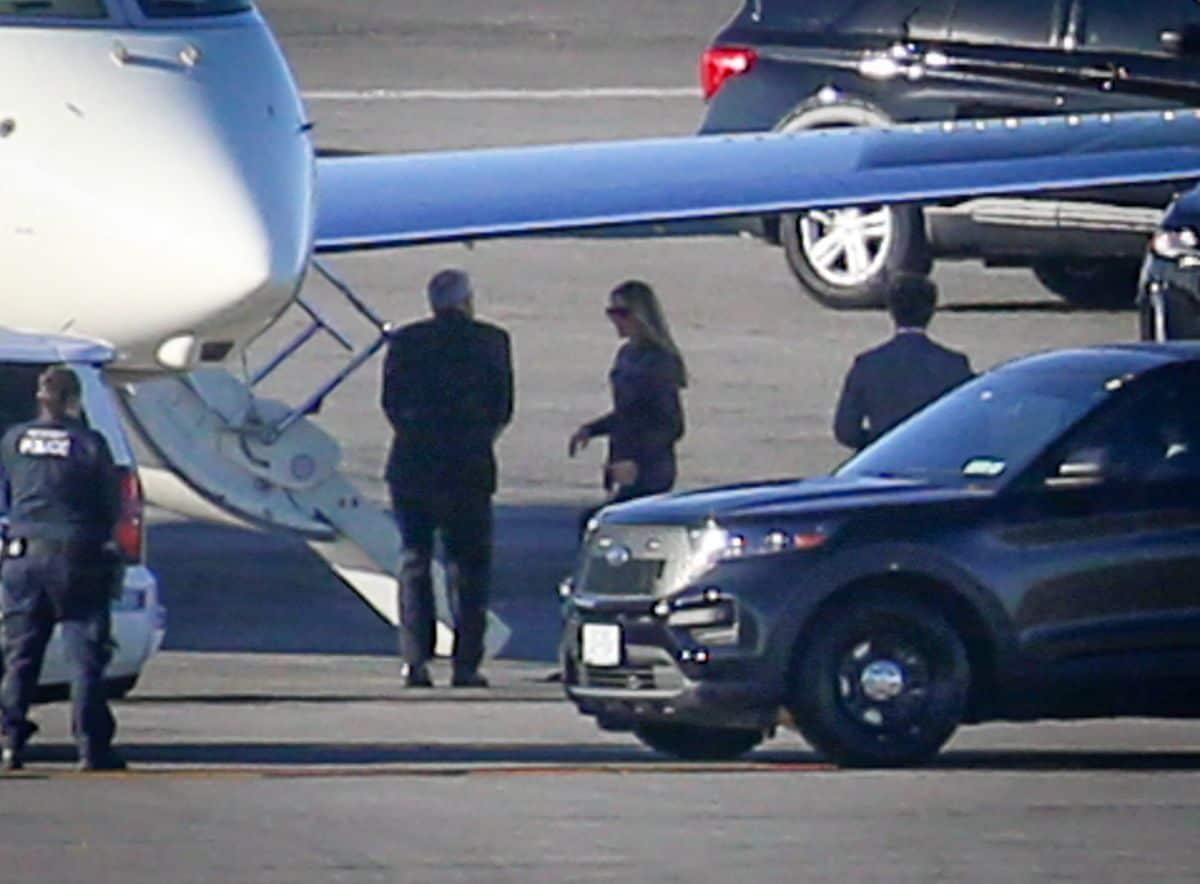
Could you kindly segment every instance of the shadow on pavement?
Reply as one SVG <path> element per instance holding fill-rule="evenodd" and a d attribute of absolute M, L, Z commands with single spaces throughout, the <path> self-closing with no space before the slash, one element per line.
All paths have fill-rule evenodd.
<path fill-rule="evenodd" d="M 659 761 L 661 757 L 632 743 L 628 746 L 605 744 L 491 744 L 484 746 L 469 744 L 389 743 L 235 742 L 203 743 L 173 742 L 122 744 L 118 747 L 131 765 L 244 765 L 285 767 L 335 765 L 343 766 L 393 764 L 572 764 L 643 763 Z M 72 763 L 75 758 L 74 748 L 66 743 L 29 746 L 26 758 L 27 763 Z"/>
<path fill-rule="evenodd" d="M 992 771 L 1187 771 L 1200 770 L 1200 753 L 1164 751 L 1159 752 L 1040 750 L 1033 749 L 1004 751 L 965 750 L 944 752 L 929 766 L 933 769 L 951 771 L 967 770 Z"/>
<path fill-rule="evenodd" d="M 132 766 L 147 765 L 274 768 L 303 769 L 333 766 L 347 768 L 387 765 L 433 765 L 503 767 L 511 765 L 598 768 L 613 766 L 663 768 L 709 773 L 716 769 L 770 769 L 836 772 L 834 767 L 809 750 L 760 750 L 733 761 L 682 761 L 644 748 L 631 736 L 628 744 L 600 743 L 556 743 L 382 742 L 197 742 L 120 744 L 120 749 Z M 965 771 L 990 772 L 1059 772 L 1068 771 L 1155 772 L 1200 770 L 1200 752 L 1161 752 L 1014 750 L 997 752 L 981 751 L 948 752 L 921 770 L 927 775 Z M 76 752 L 70 744 L 31 744 L 26 759 L 30 764 L 73 764 Z"/>
<path fill-rule="evenodd" d="M 951 303 L 939 305 L 938 313 L 962 314 L 985 313 L 997 314 L 1010 313 L 1041 313 L 1060 314 L 1110 312 L 1132 313 L 1135 307 L 1110 308 L 1088 307 L 1073 305 L 1065 301 L 1050 298 L 1045 300 L 1006 301 L 961 303 Z"/>
<path fill-rule="evenodd" d="M 324 561 L 295 536 L 188 521 L 153 523 L 149 529 L 149 563 L 158 576 L 169 619 L 164 649 L 180 651 L 394 655 L 395 632 L 333 574 Z M 578 506 L 497 506 L 492 609 L 513 632 L 500 656 L 511 659 L 554 660 L 560 623 L 557 582 L 573 569 Z"/>

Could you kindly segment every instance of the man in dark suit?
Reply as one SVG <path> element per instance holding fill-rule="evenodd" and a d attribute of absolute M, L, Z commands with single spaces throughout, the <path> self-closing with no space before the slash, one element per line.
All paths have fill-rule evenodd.
<path fill-rule="evenodd" d="M 857 451 L 927 404 L 972 376 L 968 358 L 963 354 L 940 345 L 927 337 L 926 330 L 935 310 L 937 294 L 934 284 L 923 276 L 906 275 L 899 278 L 891 290 L 889 309 L 896 327 L 893 337 L 885 343 L 857 356 L 845 380 L 835 414 L 834 435 L 841 443 Z"/>
<path fill-rule="evenodd" d="M 382 405 L 395 433 L 385 474 L 403 539 L 399 584 L 401 608 L 400 641 L 406 685 L 425 688 L 433 684 L 426 664 L 435 650 L 435 616 L 431 572 L 435 532 L 440 532 L 447 557 L 447 577 L 455 619 L 452 685 L 463 687 L 487 687 L 487 681 L 478 670 L 483 654 L 492 554 L 492 497 L 496 488 L 496 463 L 492 446 L 513 414 L 513 378 L 509 337 L 504 329 L 473 319 L 473 295 L 468 275 L 452 268 L 436 274 L 427 285 L 432 318 L 407 325 L 392 334 L 383 372 Z"/>

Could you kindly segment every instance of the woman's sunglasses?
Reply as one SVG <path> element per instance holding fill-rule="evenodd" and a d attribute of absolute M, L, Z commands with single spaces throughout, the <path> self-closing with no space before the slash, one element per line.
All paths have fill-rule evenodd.
<path fill-rule="evenodd" d="M 632 314 L 630 308 L 622 306 L 611 306 L 606 309 L 606 315 L 612 318 L 627 317 Z"/>

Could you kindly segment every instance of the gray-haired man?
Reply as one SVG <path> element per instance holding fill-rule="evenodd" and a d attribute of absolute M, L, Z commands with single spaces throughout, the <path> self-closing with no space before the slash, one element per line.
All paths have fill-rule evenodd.
<path fill-rule="evenodd" d="M 513 378 L 509 336 L 502 328 L 473 319 L 473 293 L 469 277 L 462 270 L 446 269 L 431 278 L 427 291 L 433 317 L 398 329 L 392 336 L 384 363 L 382 405 L 395 433 L 385 473 L 403 540 L 399 587 L 401 606 L 400 642 L 407 686 L 424 687 L 433 684 L 426 664 L 434 651 L 435 621 L 431 574 L 431 562 L 435 532 L 440 532 L 447 555 L 455 622 L 453 686 L 485 687 L 488 681 L 479 673 L 490 584 L 492 533 L 491 498 L 496 488 L 495 439 L 513 416 Z"/>

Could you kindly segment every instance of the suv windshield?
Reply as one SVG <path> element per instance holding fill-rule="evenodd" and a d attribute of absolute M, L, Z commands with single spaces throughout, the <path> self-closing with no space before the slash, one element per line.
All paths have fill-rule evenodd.
<path fill-rule="evenodd" d="M 990 481 L 1013 475 L 1112 392 L 1124 385 L 1125 379 L 1115 372 L 1111 363 L 1064 364 L 1053 363 L 1040 366 L 1025 365 L 991 372 L 958 388 L 880 438 L 838 469 L 835 475 L 846 477 L 880 476 L 915 477 L 967 482 Z"/>
<path fill-rule="evenodd" d="M 246 12 L 252 9 L 252 4 L 247 0 L 139 0 L 139 5 L 146 16 L 152 18 L 202 17 Z"/>

